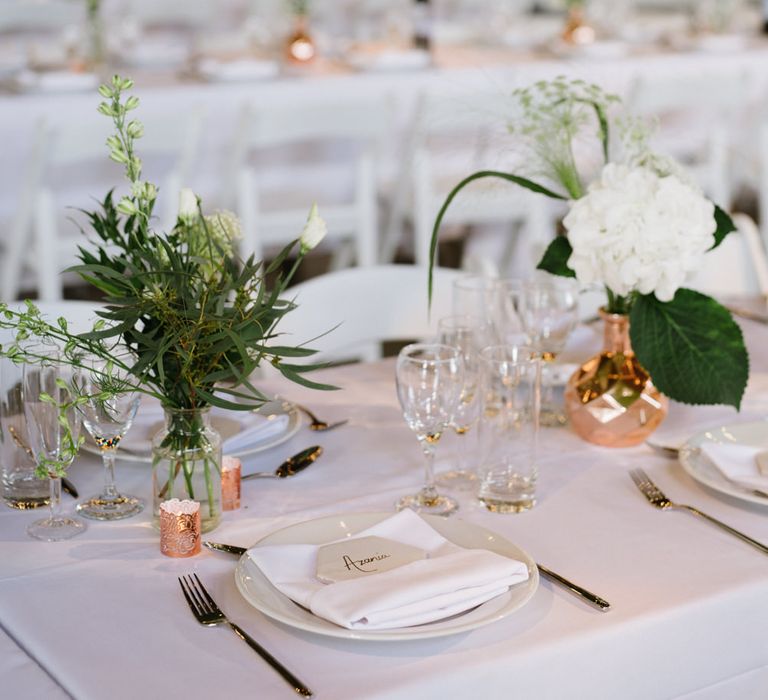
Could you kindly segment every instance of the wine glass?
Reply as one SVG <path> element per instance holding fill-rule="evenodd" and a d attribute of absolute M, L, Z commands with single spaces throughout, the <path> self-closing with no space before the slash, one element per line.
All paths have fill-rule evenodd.
<path fill-rule="evenodd" d="M 80 429 L 79 416 L 74 408 L 63 408 L 72 399 L 66 383 L 70 376 L 69 367 L 62 363 L 63 358 L 59 350 L 53 347 L 46 346 L 39 349 L 31 348 L 30 352 L 38 356 L 40 363 L 24 365 L 22 380 L 22 388 L 29 443 L 39 469 L 44 469 L 48 473 L 50 489 L 50 517 L 33 522 L 27 529 L 28 534 L 34 538 L 46 541 L 58 541 L 71 538 L 83 532 L 86 527 L 82 520 L 61 514 L 61 477 L 75 457 Z"/>
<path fill-rule="evenodd" d="M 490 325 L 495 323 L 498 286 L 498 280 L 494 278 L 471 274 L 461 276 L 452 283 L 452 307 L 454 315 L 471 316 L 477 318 Z"/>
<path fill-rule="evenodd" d="M 523 282 L 520 287 L 520 318 L 529 343 L 540 359 L 539 372 L 539 384 L 542 390 L 541 403 L 541 424 L 551 426 L 564 425 L 567 420 L 561 407 L 554 402 L 553 386 L 546 378 L 547 373 L 545 367 L 554 362 L 564 348 L 569 336 L 578 323 L 578 285 L 574 279 L 553 277 Z"/>
<path fill-rule="evenodd" d="M 135 496 L 122 494 L 116 489 L 114 471 L 116 455 L 120 442 L 132 424 L 138 408 L 140 397 L 126 381 L 127 373 L 113 362 L 94 357 L 81 358 L 81 365 L 75 373 L 73 381 L 81 402 L 76 405 L 84 426 L 100 449 L 103 463 L 104 485 L 101 494 L 90 497 L 77 505 L 77 512 L 86 517 L 99 520 L 116 520 L 130 517 L 142 511 L 145 503 Z"/>
<path fill-rule="evenodd" d="M 405 420 L 411 430 L 415 433 L 425 455 L 425 484 L 417 494 L 403 497 L 397 503 L 397 509 L 410 508 L 421 513 L 447 515 L 458 509 L 458 503 L 452 498 L 437 493 L 434 478 L 434 455 L 436 446 L 443 432 L 451 423 L 462 392 L 463 380 L 463 364 L 460 351 L 455 348 L 439 344 L 412 344 L 403 348 L 399 354 L 396 366 L 396 378 L 397 392 Z"/>
<path fill-rule="evenodd" d="M 464 369 L 464 379 L 460 397 L 451 426 L 459 441 L 457 451 L 455 468 L 438 474 L 435 479 L 436 483 L 442 486 L 463 489 L 473 488 L 477 477 L 476 471 L 470 463 L 469 444 L 470 439 L 475 436 L 475 429 L 480 417 L 480 380 L 481 376 L 480 353 L 484 347 L 492 344 L 490 326 L 480 318 L 464 315 L 456 315 L 443 318 L 438 321 L 438 342 L 457 349 L 461 353 Z"/>

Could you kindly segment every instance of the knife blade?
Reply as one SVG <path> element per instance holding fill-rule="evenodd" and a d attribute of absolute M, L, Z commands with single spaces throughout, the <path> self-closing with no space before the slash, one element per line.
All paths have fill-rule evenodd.
<path fill-rule="evenodd" d="M 79 494 L 73 483 L 64 476 L 61 480 L 61 485 L 63 490 L 67 493 L 74 498 L 78 498 Z"/>
<path fill-rule="evenodd" d="M 610 610 L 611 604 L 595 594 L 572 582 L 553 571 L 542 565 L 537 563 L 537 567 L 541 574 L 564 587 L 573 594 L 585 600 L 602 611 L 606 611 Z"/>
<path fill-rule="evenodd" d="M 207 541 L 203 541 L 202 545 L 211 550 L 223 552 L 239 556 L 243 555 L 247 550 L 246 548 L 232 545 Z"/>

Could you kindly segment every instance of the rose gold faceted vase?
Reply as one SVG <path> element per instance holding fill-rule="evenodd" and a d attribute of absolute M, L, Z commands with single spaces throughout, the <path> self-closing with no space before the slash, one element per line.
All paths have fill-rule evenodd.
<path fill-rule="evenodd" d="M 636 358 L 631 348 L 629 336 L 629 317 L 621 314 L 610 314 L 600 310 L 605 323 L 604 350 L 584 363 L 569 379 L 565 393 L 565 406 L 571 425 L 577 434 L 586 441 L 608 447 L 625 447 L 642 443 L 658 426 L 667 414 L 668 401 L 653 384 L 649 375 Z"/>

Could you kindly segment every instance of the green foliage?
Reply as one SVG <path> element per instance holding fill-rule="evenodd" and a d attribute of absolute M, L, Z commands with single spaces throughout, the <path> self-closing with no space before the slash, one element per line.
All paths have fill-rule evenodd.
<path fill-rule="evenodd" d="M 537 266 L 537 269 L 543 270 L 551 274 L 566 277 L 576 277 L 575 272 L 567 266 L 567 262 L 571 255 L 572 251 L 571 244 L 565 236 L 556 236 L 550 243 L 545 251 L 541 260 Z"/>
<path fill-rule="evenodd" d="M 679 289 L 672 301 L 665 303 L 659 302 L 654 295 L 637 296 L 630 314 L 630 330 L 632 346 L 639 360 L 650 373 L 655 385 L 670 398 L 689 404 L 726 404 L 739 408 L 748 377 L 749 363 L 741 331 L 727 310 L 710 297 L 688 289 Z"/>

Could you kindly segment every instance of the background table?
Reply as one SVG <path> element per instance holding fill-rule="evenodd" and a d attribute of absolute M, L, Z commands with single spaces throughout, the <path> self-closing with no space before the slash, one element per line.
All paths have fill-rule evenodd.
<path fill-rule="evenodd" d="M 226 628 L 206 629 L 194 622 L 175 577 L 195 571 L 227 613 L 300 675 L 321 699 L 510 697 L 615 699 L 683 697 L 698 700 L 765 697 L 768 677 L 768 558 L 751 548 L 685 513 L 663 513 L 651 507 L 632 484 L 627 470 L 642 466 L 670 496 L 692 504 L 768 543 L 768 507 L 746 504 L 711 492 L 688 477 L 678 465 L 643 446 L 617 450 L 593 447 L 566 430 L 552 430 L 545 436 L 538 505 L 527 514 L 502 516 L 488 513 L 469 498 L 462 498 L 460 517 L 499 532 L 532 554 L 537 560 L 612 601 L 613 610 L 601 614 L 545 580 L 526 607 L 497 623 L 464 634 L 431 640 L 387 643 L 324 638 L 276 623 L 250 608 L 236 590 L 233 574 L 236 558 L 207 551 L 187 561 L 162 557 L 149 513 L 118 523 L 90 523 L 86 534 L 65 543 L 41 543 L 28 539 L 23 528 L 41 513 L 0 512 L 0 621 L 5 632 L 74 698 L 243 697 L 292 698 L 291 689 Z M 345 512 L 390 510 L 397 497 L 418 488 L 422 473 L 421 454 L 397 407 L 391 361 L 327 370 L 323 377 L 344 387 L 336 393 L 316 393 L 269 379 L 264 386 L 309 404 L 328 419 L 350 417 L 349 425 L 324 435 L 302 430 L 290 442 L 244 461 L 244 471 L 268 470 L 302 447 L 318 442 L 326 448 L 322 459 L 294 479 L 244 482 L 242 510 L 228 514 L 210 539 L 247 546 L 273 530 L 306 519 Z M 737 420 L 765 419 L 768 396 L 750 395 L 741 416 L 731 409 L 672 406 L 671 426 L 691 430 Z M 117 470 L 119 487 L 150 499 L 150 465 L 122 462 Z M 5 661 L 0 666 L 0 686 L 9 698 L 53 697 L 37 689 Z M 99 488 L 98 459 L 83 455 L 70 474 L 84 496 Z M 754 373 L 768 370 L 768 363 L 760 352 L 768 340 L 767 327 L 746 323 Z M 16 658 L 24 653 L 9 642 Z"/>

